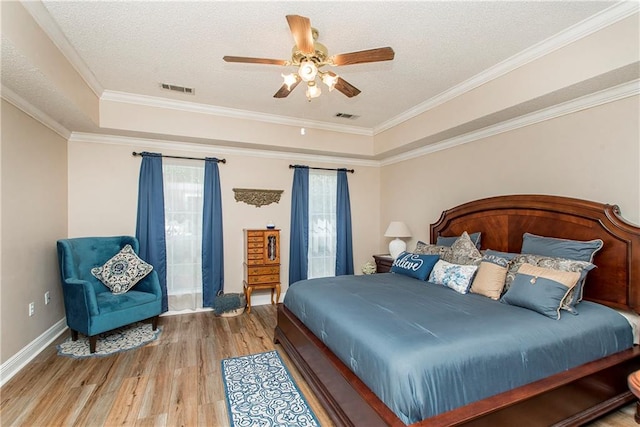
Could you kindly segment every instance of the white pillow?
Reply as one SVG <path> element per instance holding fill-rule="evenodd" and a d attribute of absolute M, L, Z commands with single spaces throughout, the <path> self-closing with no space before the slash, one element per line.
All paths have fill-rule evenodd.
<path fill-rule="evenodd" d="M 474 265 L 463 265 L 453 264 L 443 260 L 439 260 L 435 265 L 431 272 L 428 281 L 437 284 L 446 286 L 462 294 L 468 293 L 474 275 L 478 267 Z"/>

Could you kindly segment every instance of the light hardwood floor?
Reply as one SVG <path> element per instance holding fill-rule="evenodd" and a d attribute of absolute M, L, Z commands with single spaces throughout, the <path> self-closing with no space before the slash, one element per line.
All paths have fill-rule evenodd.
<path fill-rule="evenodd" d="M 56 345 L 68 337 L 66 333 L 33 360 L 0 390 L 0 426 L 43 426 L 66 425 L 91 426 L 228 426 L 225 396 L 220 371 L 221 359 L 277 349 L 322 425 L 332 425 L 303 380 L 279 346 L 272 341 L 276 318 L 275 306 L 266 305 L 252 307 L 251 313 L 231 318 L 219 318 L 208 312 L 162 317 L 159 322 L 163 329 L 159 339 L 141 348 L 111 356 L 78 360 L 56 355 Z M 593 423 L 592 427 L 635 427 L 632 405 Z"/>

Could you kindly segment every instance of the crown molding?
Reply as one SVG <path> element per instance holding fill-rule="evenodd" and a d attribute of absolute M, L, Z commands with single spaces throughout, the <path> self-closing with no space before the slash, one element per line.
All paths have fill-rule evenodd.
<path fill-rule="evenodd" d="M 374 136 L 468 92 L 482 85 L 563 47 L 581 39 L 640 11 L 640 2 L 634 1 L 622 1 L 534 45 L 495 65 L 467 80 L 383 123 L 373 128 Z"/>
<path fill-rule="evenodd" d="M 21 3 L 95 93 L 103 100 L 127 103 L 192 112 L 210 114 L 224 117 L 253 120 L 262 122 L 352 134 L 368 136 L 374 136 L 399 124 L 436 107 L 526 64 L 632 15 L 640 10 L 640 3 L 636 1 L 622 1 L 495 65 L 477 75 L 373 128 L 367 128 L 306 120 L 236 109 L 227 108 L 170 99 L 105 90 L 67 39 L 40 1 L 22 1 Z"/>
<path fill-rule="evenodd" d="M 2 84 L 0 94 L 1 98 L 4 99 L 25 113 L 41 123 L 65 139 L 67 139 L 71 136 L 71 132 L 51 117 L 30 103 L 12 90 Z"/>
<path fill-rule="evenodd" d="M 336 124 L 324 122 L 300 119 L 270 114 L 216 106 L 212 105 L 172 99 L 109 90 L 105 90 L 101 97 L 101 101 L 109 101 L 167 109 L 177 110 L 187 112 L 208 114 L 223 117 L 251 120 L 275 124 L 299 127 L 301 126 L 314 129 L 368 136 L 373 136 L 372 130 L 368 128 Z"/>
<path fill-rule="evenodd" d="M 427 155 L 439 151 L 451 148 L 495 135 L 556 118 L 569 114 L 633 96 L 640 95 L 640 78 L 633 81 L 626 83 L 572 100 L 491 126 L 473 132 L 436 143 L 383 159 L 380 163 L 384 166 Z"/>
<path fill-rule="evenodd" d="M 22 5 L 40 27 L 47 35 L 65 57 L 73 68 L 77 71 L 80 76 L 87 84 L 92 91 L 99 97 L 104 89 L 95 76 L 75 49 L 70 43 L 41 1 L 31 0 L 27 1 L 21 0 Z"/>
<path fill-rule="evenodd" d="M 76 132 L 72 132 L 68 142 L 104 144 L 126 146 L 142 151 L 141 147 L 152 150 L 175 150 L 181 152 L 197 153 L 208 156 L 221 157 L 225 155 L 233 155 L 313 163 L 323 163 L 354 166 L 371 167 L 379 167 L 381 162 L 377 160 L 357 159 L 344 157 L 277 151 L 230 147 L 183 142 L 175 140 L 163 140 L 110 135 Z"/>

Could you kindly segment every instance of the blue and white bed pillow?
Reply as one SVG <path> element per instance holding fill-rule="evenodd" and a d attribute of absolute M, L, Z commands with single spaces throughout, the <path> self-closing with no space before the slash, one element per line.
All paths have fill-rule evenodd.
<path fill-rule="evenodd" d="M 476 265 L 463 265 L 453 264 L 443 260 L 439 260 L 433 268 L 429 277 L 428 281 L 437 284 L 449 287 L 459 293 L 464 294 L 468 293 L 471 286 L 472 280 L 478 268 Z"/>
<path fill-rule="evenodd" d="M 439 255 L 430 255 L 410 253 L 405 251 L 400 254 L 394 261 L 391 268 L 391 273 L 397 273 L 406 275 L 423 281 L 427 279 L 434 266 L 439 260 Z"/>

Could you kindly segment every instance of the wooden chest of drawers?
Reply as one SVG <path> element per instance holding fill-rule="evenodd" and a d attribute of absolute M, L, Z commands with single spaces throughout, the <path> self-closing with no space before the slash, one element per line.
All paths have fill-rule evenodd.
<path fill-rule="evenodd" d="M 280 296 L 280 234 L 279 230 L 261 229 L 244 229 L 244 236 L 245 247 L 244 254 L 244 291 L 247 302 L 247 312 L 250 312 L 251 306 L 251 295 L 254 289 L 271 289 L 271 303 L 276 305 Z"/>

